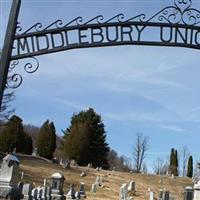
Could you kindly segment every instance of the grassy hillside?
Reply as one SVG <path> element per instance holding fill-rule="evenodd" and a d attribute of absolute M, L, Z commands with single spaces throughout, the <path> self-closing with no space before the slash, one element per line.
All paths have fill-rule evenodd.
<path fill-rule="evenodd" d="M 62 172 L 66 177 L 64 190 L 66 194 L 68 190 L 70 184 L 74 183 L 77 190 L 80 182 L 84 182 L 86 186 L 86 194 L 88 200 L 115 200 L 119 199 L 119 189 L 122 184 L 134 180 L 136 183 L 136 193 L 135 200 L 149 200 L 148 192 L 148 188 L 151 188 L 157 195 L 159 190 L 164 188 L 170 191 L 174 198 L 178 200 L 183 199 L 182 195 L 184 187 L 188 185 L 192 185 L 191 179 L 181 178 L 172 179 L 171 177 L 164 176 L 164 177 L 152 175 L 142 175 L 126 173 L 119 172 L 105 171 L 104 170 L 99 172 L 94 169 L 90 169 L 81 167 L 73 168 L 69 170 L 63 169 L 60 165 L 53 164 L 41 159 L 37 159 L 26 157 L 20 157 L 21 163 L 20 168 L 25 174 L 24 178 L 26 182 L 34 182 L 35 185 L 43 185 L 43 178 L 50 178 L 51 175 L 56 172 Z M 94 194 L 90 192 L 92 183 L 94 183 L 97 175 L 102 175 L 104 188 L 98 188 L 97 193 Z M 80 173 L 84 170 L 88 175 L 85 177 L 80 177 Z"/>

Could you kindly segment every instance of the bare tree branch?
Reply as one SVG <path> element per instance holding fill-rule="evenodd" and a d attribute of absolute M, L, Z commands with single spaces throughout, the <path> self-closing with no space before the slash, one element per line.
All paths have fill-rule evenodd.
<path fill-rule="evenodd" d="M 146 156 L 146 152 L 148 151 L 149 147 L 149 139 L 148 137 L 144 137 L 141 133 L 138 133 L 136 136 L 136 143 L 133 150 L 133 158 L 135 166 L 135 171 L 138 173 L 140 173 L 142 168 L 143 163 Z"/>

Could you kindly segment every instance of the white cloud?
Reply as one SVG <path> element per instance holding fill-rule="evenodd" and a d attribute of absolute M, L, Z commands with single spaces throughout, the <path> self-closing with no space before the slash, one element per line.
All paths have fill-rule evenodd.
<path fill-rule="evenodd" d="M 186 130 L 180 127 L 175 125 L 162 124 L 161 126 L 160 124 L 160 127 L 166 129 L 170 130 L 174 132 L 183 132 Z"/>

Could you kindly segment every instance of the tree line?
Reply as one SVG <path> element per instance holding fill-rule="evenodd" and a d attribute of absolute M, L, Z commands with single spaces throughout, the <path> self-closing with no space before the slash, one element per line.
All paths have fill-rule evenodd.
<path fill-rule="evenodd" d="M 136 134 L 135 143 L 133 149 L 132 159 L 125 156 L 119 156 L 116 151 L 110 148 L 106 140 L 106 135 L 105 126 L 100 115 L 95 112 L 91 107 L 87 110 L 81 111 L 78 113 L 74 113 L 71 119 L 70 125 L 63 132 L 63 137 L 59 139 L 56 134 L 56 130 L 53 122 L 46 120 L 40 128 L 29 125 L 30 126 L 24 126 L 21 118 L 15 115 L 14 115 L 4 124 L 0 134 L 0 151 L 7 152 L 15 151 L 19 153 L 32 154 L 33 148 L 37 148 L 37 154 L 48 159 L 52 159 L 55 155 L 70 160 L 76 160 L 77 164 L 84 167 L 90 163 L 95 167 L 101 166 L 105 169 L 114 169 L 122 171 L 132 171 L 136 173 L 146 173 L 148 170 L 145 161 L 149 147 L 150 138 L 140 133 Z M 170 155 L 166 162 L 164 163 L 163 159 L 159 158 L 155 161 L 153 168 L 154 172 L 161 175 L 169 173 L 179 177 L 180 173 L 180 157 L 176 149 L 172 148 Z M 184 176 L 193 177 L 193 157 L 188 152 L 185 146 L 182 153 L 182 175 Z"/>
<path fill-rule="evenodd" d="M 57 138 L 54 123 L 48 120 L 44 122 L 42 126 L 38 130 L 38 131 L 34 145 L 37 150 L 37 154 L 48 159 L 52 159 L 54 155 L 56 148 L 59 149 L 63 157 L 70 160 L 76 160 L 77 164 L 84 166 L 91 162 L 95 166 L 100 166 L 106 169 L 110 168 L 109 167 L 108 160 L 108 154 L 110 149 L 106 141 L 106 134 L 103 122 L 100 115 L 95 112 L 91 107 L 86 111 L 82 111 L 72 116 L 71 123 L 69 127 L 64 131 L 64 135 L 62 139 L 61 145 L 57 147 L 56 142 Z M 32 154 L 33 148 L 33 141 L 31 135 L 33 136 L 33 134 L 28 134 L 25 130 L 29 131 L 33 129 L 31 126 L 24 128 L 21 118 L 15 115 L 13 115 L 6 123 L 2 125 L 3 127 L 0 134 L 0 151 L 7 152 L 11 152 L 16 151 L 17 153 Z"/>

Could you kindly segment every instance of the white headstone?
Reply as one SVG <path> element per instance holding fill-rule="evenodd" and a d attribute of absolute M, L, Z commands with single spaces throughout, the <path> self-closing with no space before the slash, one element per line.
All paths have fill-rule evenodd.
<path fill-rule="evenodd" d="M 124 184 L 120 187 L 119 200 L 127 200 L 128 196 L 128 191 L 127 184 Z"/>
<path fill-rule="evenodd" d="M 200 200 L 200 180 L 198 183 L 194 185 L 194 200 Z"/>
<path fill-rule="evenodd" d="M 74 189 L 74 185 L 72 185 L 70 186 L 70 190 L 67 194 L 66 197 L 70 199 L 75 199 L 76 197 L 75 198 L 75 193 L 76 193 Z"/>
<path fill-rule="evenodd" d="M 80 175 L 80 177 L 85 177 L 86 175 L 86 174 L 83 170 Z"/>
<path fill-rule="evenodd" d="M 95 183 L 97 186 L 101 186 L 100 183 L 100 176 L 97 176 L 96 179 Z"/>
<path fill-rule="evenodd" d="M 128 191 L 135 192 L 135 183 L 136 182 L 132 181 L 129 183 L 128 190 Z"/>
<path fill-rule="evenodd" d="M 154 193 L 152 191 L 149 193 L 150 197 L 149 200 L 154 200 Z"/>
<path fill-rule="evenodd" d="M 91 191 L 92 193 L 96 193 L 96 184 L 92 184 L 92 188 Z"/>
<path fill-rule="evenodd" d="M 22 194 L 23 194 L 25 199 L 29 200 L 31 195 L 32 187 L 32 185 L 30 184 L 25 184 L 23 185 Z"/>

